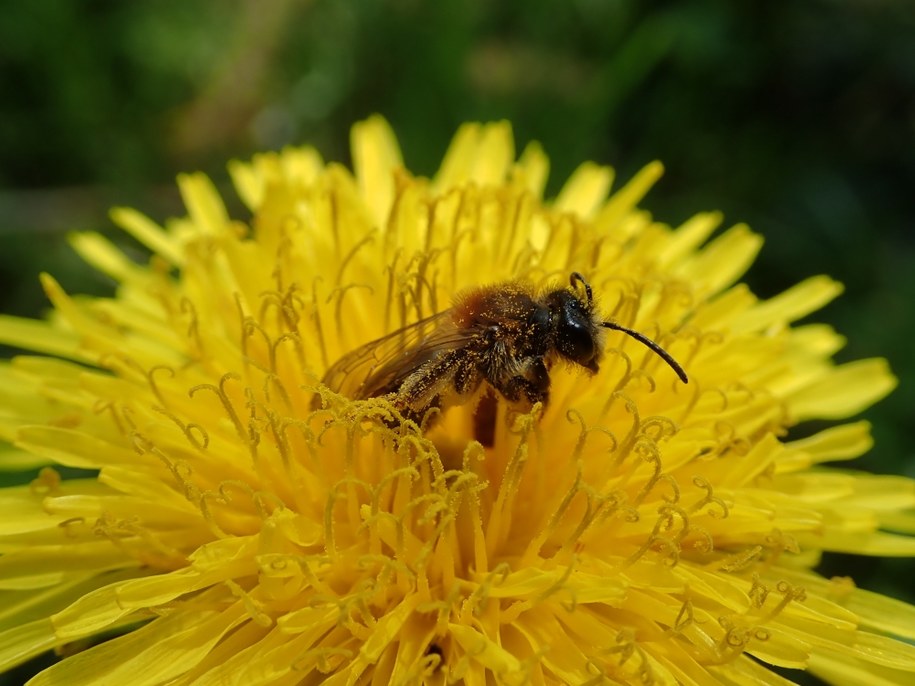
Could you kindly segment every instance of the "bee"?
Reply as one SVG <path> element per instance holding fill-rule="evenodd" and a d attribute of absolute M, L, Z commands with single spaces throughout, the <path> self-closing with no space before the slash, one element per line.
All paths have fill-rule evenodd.
<path fill-rule="evenodd" d="M 327 387 L 355 400 L 387 396 L 404 417 L 419 422 L 430 408 L 443 409 L 473 399 L 484 384 L 508 402 L 530 405 L 549 402 L 550 370 L 555 361 L 565 361 L 596 375 L 603 352 L 602 328 L 620 331 L 635 339 L 662 358 L 685 384 L 689 380 L 684 370 L 668 352 L 647 336 L 611 320 L 603 320 L 595 311 L 591 286 L 579 272 L 571 272 L 569 285 L 539 294 L 527 283 L 509 282 L 472 289 L 458 295 L 452 307 L 371 342 L 343 356 L 327 370 L 322 381 Z"/>

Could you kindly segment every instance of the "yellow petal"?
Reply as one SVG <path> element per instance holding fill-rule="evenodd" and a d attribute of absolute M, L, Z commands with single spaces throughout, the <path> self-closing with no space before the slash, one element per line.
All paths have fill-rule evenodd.
<path fill-rule="evenodd" d="M 829 461 L 848 460 L 858 457 L 868 451 L 874 445 L 870 432 L 871 426 L 869 422 L 860 421 L 824 430 L 807 438 L 787 443 L 788 448 L 779 459 L 779 468 L 794 470 Z"/>
<path fill-rule="evenodd" d="M 31 485 L 10 487 L 0 490 L 0 537 L 8 537 L 26 532 L 57 528 L 60 522 L 68 517 L 64 516 L 56 517 L 50 516 L 46 506 L 46 499 Z M 65 492 L 98 491 L 98 484 L 94 479 L 82 480 L 75 479 L 64 482 L 55 494 L 59 498 Z M 0 538 L 0 546 L 4 545 Z"/>
<path fill-rule="evenodd" d="M 113 208 L 110 213 L 112 220 L 128 233 L 155 253 L 173 265 L 178 266 L 182 265 L 184 261 L 184 255 L 178 243 L 165 230 L 137 211 L 130 208 Z"/>
<path fill-rule="evenodd" d="M 592 217 L 604 202 L 612 184 L 614 173 L 611 168 L 590 163 L 585 163 L 575 170 L 560 192 L 555 202 L 554 206 L 557 211 L 573 213 L 581 217 L 588 218 Z"/>
<path fill-rule="evenodd" d="M 45 618 L 21 624 L 0 632 L 0 671 L 5 671 L 43 653 L 59 644 L 59 640 L 55 636 L 49 619 Z"/>
<path fill-rule="evenodd" d="M 79 431 L 63 428 L 37 426 L 21 428 L 16 442 L 19 447 L 43 456 L 56 463 L 65 466 L 86 469 L 97 469 L 107 464 L 129 463 L 137 457 L 124 447 L 126 446 L 113 444 Z"/>
<path fill-rule="evenodd" d="M 508 121 L 484 125 L 476 124 L 465 124 L 457 132 L 445 155 L 440 168 L 434 179 L 433 189 L 437 194 L 450 187 L 459 187 L 472 180 L 477 185 L 497 184 L 506 177 L 514 158 L 514 143 Z"/>
<path fill-rule="evenodd" d="M 209 177 L 200 173 L 194 174 L 182 174 L 178 176 L 178 185 L 183 200 L 194 226 L 203 231 L 204 234 L 217 235 L 224 231 L 230 220 L 224 204 L 218 192 Z"/>
<path fill-rule="evenodd" d="M 406 622 L 417 606 L 419 601 L 419 594 L 413 594 L 396 605 L 394 609 L 379 619 L 372 629 L 372 633 L 359 649 L 358 655 L 352 664 L 347 677 L 351 680 L 358 676 L 368 667 L 375 664 L 391 643 L 396 640 Z"/>
<path fill-rule="evenodd" d="M 535 198 L 542 198 L 548 177 L 549 169 L 549 159 L 539 144 L 532 142 L 527 145 L 521 155 L 516 166 L 517 172 L 522 179 L 523 184 Z"/>
<path fill-rule="evenodd" d="M 88 686 L 159 685 L 179 676 L 202 660 L 217 642 L 245 617 L 240 602 L 224 612 L 202 611 L 191 613 L 175 613 L 160 617 L 139 629 L 86 650 L 52 666 L 32 679 L 31 686 L 40 686 L 64 683 L 73 686 L 84 684 Z"/>
<path fill-rule="evenodd" d="M 79 337 L 75 332 L 52 328 L 47 322 L 33 320 L 0 314 L 0 342 L 11 346 L 42 353 L 84 361 L 91 361 L 95 357 L 81 350 L 79 346 Z"/>
<path fill-rule="evenodd" d="M 83 575 L 86 571 L 118 569 L 136 566 L 126 553 L 114 547 L 108 541 L 93 541 L 42 546 L 38 545 L 0 556 L 0 588 L 16 589 L 41 588 L 68 581 L 74 577 Z"/>
<path fill-rule="evenodd" d="M 791 345 L 807 354 L 820 358 L 831 356 L 844 347 L 847 338 L 840 335 L 830 326 L 821 324 L 809 324 L 793 328 Z"/>
<path fill-rule="evenodd" d="M 351 135 L 351 145 L 353 161 L 353 169 L 361 195 L 369 208 L 376 226 L 385 227 L 394 202 L 395 192 L 395 171 L 403 167 L 403 162 L 396 138 L 388 123 L 382 118 L 376 115 L 354 126 Z"/>
<path fill-rule="evenodd" d="M 654 184 L 663 174 L 663 165 L 659 162 L 652 162 L 644 167 L 630 180 L 612 195 L 594 219 L 594 225 L 597 232 L 605 232 L 621 240 L 628 237 L 632 228 L 632 223 L 622 221 L 629 215 L 633 213 L 636 205 L 647 193 Z"/>
<path fill-rule="evenodd" d="M 521 666 L 519 660 L 483 634 L 466 625 L 453 623 L 448 625 L 448 629 L 451 635 L 461 647 L 474 661 L 479 663 L 497 674 L 507 674 L 519 671 Z"/>
<path fill-rule="evenodd" d="M 746 225 L 736 225 L 714 240 L 692 259 L 676 270 L 678 276 L 692 283 L 695 290 L 700 293 L 716 293 L 730 285 L 743 274 L 754 260 L 763 243 L 762 236 L 752 233 Z"/>
<path fill-rule="evenodd" d="M 813 418 L 830 419 L 841 419 L 858 413 L 886 395 L 896 387 L 897 381 L 889 369 L 887 362 L 881 358 L 875 358 L 848 363 L 840 366 L 813 383 L 785 398 L 794 421 L 802 421 Z"/>
<path fill-rule="evenodd" d="M 0 449 L 0 472 L 22 472 L 36 469 L 49 463 L 48 459 L 25 450 Z"/>
<path fill-rule="evenodd" d="M 825 306 L 842 292 L 844 286 L 826 276 L 818 276 L 809 278 L 775 297 L 757 304 L 751 309 L 743 313 L 732 325 L 735 332 L 762 331 L 775 323 L 789 323 Z"/>
<path fill-rule="evenodd" d="M 675 230 L 666 244 L 657 254 L 658 263 L 665 266 L 675 263 L 694 252 L 721 224 L 723 217 L 720 212 L 707 212 L 694 215 Z"/>
<path fill-rule="evenodd" d="M 79 255 L 87 262 L 102 272 L 118 281 L 126 281 L 132 279 L 143 279 L 147 273 L 128 258 L 112 243 L 102 235 L 94 232 L 81 232 L 68 235 L 69 241 Z"/>

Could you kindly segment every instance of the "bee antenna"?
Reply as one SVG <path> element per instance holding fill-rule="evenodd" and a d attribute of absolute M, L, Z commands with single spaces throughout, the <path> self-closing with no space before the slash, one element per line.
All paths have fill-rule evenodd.
<path fill-rule="evenodd" d="M 623 332 L 642 343 L 665 361 L 684 383 L 688 383 L 688 377 L 684 370 L 669 353 L 653 340 L 635 330 L 630 329 L 612 321 L 604 321 L 601 325 L 606 328 Z"/>
<path fill-rule="evenodd" d="M 591 287 L 580 272 L 572 272 L 570 276 L 570 284 L 573 289 L 574 290 L 579 282 L 584 287 L 587 305 L 591 307 L 593 296 Z"/>

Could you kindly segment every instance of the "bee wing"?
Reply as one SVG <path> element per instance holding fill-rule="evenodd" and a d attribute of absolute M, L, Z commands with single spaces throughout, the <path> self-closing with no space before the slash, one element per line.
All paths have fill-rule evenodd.
<path fill-rule="evenodd" d="M 449 350 L 459 349 L 472 339 L 473 333 L 454 324 L 450 311 L 446 310 L 416 322 L 366 344 L 344 355 L 328 369 L 321 381 L 331 389 L 353 399 L 366 399 L 397 391 L 406 379 L 422 365 Z"/>

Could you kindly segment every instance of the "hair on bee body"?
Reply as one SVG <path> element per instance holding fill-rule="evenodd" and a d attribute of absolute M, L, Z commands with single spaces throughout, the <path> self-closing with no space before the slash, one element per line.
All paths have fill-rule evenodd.
<path fill-rule="evenodd" d="M 334 391 L 356 400 L 385 396 L 404 417 L 419 422 L 430 408 L 444 409 L 477 398 L 482 387 L 509 402 L 530 405 L 549 402 L 551 367 L 559 359 L 596 375 L 604 350 L 602 329 L 617 330 L 640 342 L 665 361 L 683 383 L 688 383 L 687 373 L 663 347 L 642 333 L 611 320 L 605 320 L 596 314 L 592 289 L 582 274 L 572 271 L 568 285 L 538 294 L 530 283 L 508 282 L 474 288 L 457 295 L 452 307 L 367 344 L 343 356 L 327 370 L 322 382 Z"/>

